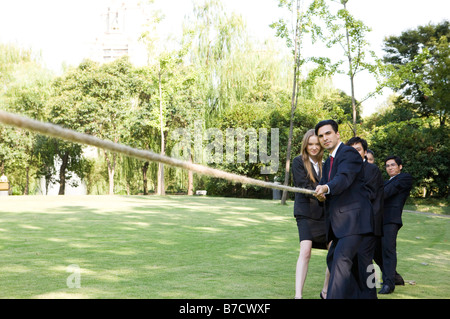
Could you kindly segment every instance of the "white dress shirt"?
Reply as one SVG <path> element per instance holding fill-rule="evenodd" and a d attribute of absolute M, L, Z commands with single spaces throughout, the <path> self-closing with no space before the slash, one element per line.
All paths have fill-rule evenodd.
<path fill-rule="evenodd" d="M 314 162 L 314 161 L 310 156 L 309 159 L 312 164 L 317 175 L 318 177 L 319 175 L 319 166 L 318 162 Z"/>

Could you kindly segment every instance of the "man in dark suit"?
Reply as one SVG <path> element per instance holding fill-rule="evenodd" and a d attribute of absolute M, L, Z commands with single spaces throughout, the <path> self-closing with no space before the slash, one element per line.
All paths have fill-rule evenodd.
<path fill-rule="evenodd" d="M 358 298 L 359 294 L 358 278 L 352 271 L 353 262 L 358 251 L 363 235 L 373 232 L 372 217 L 372 208 L 367 190 L 364 185 L 364 174 L 362 158 L 356 150 L 352 147 L 344 145 L 341 141 L 337 123 L 332 120 L 326 120 L 318 123 L 315 128 L 316 133 L 322 146 L 330 151 L 330 156 L 325 163 L 322 178 L 315 191 L 317 198 L 322 201 L 326 201 L 326 220 L 328 241 L 333 240 L 327 256 L 327 261 L 330 272 L 330 276 L 327 299 Z"/>
<path fill-rule="evenodd" d="M 359 137 L 352 137 L 346 144 L 355 148 L 361 156 L 364 162 L 363 162 L 365 181 L 365 185 L 369 193 L 369 198 L 372 204 L 373 212 L 372 218 L 373 228 L 373 233 L 364 236 L 358 252 L 357 259 L 361 293 L 360 298 L 365 299 L 377 299 L 376 286 L 371 280 L 374 268 L 370 266 L 374 257 L 375 250 L 377 241 L 381 240 L 383 223 L 383 193 L 384 184 L 381 172 L 376 165 L 369 163 L 366 156 L 368 152 L 368 145 L 367 141 Z"/>
<path fill-rule="evenodd" d="M 402 213 L 404 205 L 411 191 L 413 179 L 410 174 L 401 172 L 403 168 L 401 158 L 397 156 L 390 156 L 385 159 L 386 171 L 391 178 L 384 182 L 384 197 L 383 236 L 381 242 L 382 265 L 381 266 L 383 278 L 383 285 L 379 293 L 382 294 L 388 294 L 393 292 L 395 288 L 395 281 L 397 260 L 396 245 L 397 234 L 402 225 Z"/>

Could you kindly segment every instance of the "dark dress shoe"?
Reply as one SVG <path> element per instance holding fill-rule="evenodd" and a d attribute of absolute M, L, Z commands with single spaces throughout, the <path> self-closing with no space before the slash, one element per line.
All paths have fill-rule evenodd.
<path fill-rule="evenodd" d="M 395 283 L 395 285 L 403 285 L 404 287 L 405 283 L 404 280 L 401 275 L 396 272 L 395 275 L 394 279 Z"/>
<path fill-rule="evenodd" d="M 389 294 L 393 292 L 395 288 L 391 288 L 387 285 L 383 285 L 381 289 L 378 293 L 381 294 Z"/>

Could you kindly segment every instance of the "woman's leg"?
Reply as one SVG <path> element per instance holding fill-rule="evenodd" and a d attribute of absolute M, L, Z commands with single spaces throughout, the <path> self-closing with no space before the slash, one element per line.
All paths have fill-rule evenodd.
<path fill-rule="evenodd" d="M 295 299 L 301 299 L 302 297 L 303 288 L 305 281 L 308 269 L 308 267 L 311 255 L 312 244 L 312 240 L 304 240 L 300 242 L 300 251 L 298 259 L 296 268 L 295 291 Z"/>
<path fill-rule="evenodd" d="M 328 286 L 330 274 L 328 267 L 328 266 L 326 267 L 324 283 L 323 288 L 321 292 L 321 296 L 325 299 L 326 299 L 327 295 Z M 327 249 L 331 248 L 330 247 L 332 242 L 330 241 L 327 246 Z"/>

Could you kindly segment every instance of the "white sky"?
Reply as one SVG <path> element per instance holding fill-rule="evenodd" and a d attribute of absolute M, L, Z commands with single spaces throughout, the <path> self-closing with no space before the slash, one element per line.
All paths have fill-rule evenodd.
<path fill-rule="evenodd" d="M 0 0 L 0 43 L 14 43 L 20 46 L 41 50 L 45 62 L 48 67 L 58 72 L 63 62 L 75 66 L 88 54 L 89 46 L 103 30 L 103 22 L 100 17 L 110 0 Z M 445 19 L 450 19 L 450 0 L 349 0 L 347 7 L 351 14 L 373 29 L 368 38 L 374 51 L 380 56 L 382 55 L 382 42 L 385 36 L 398 35 L 403 31 L 431 22 L 438 23 Z M 225 7 L 243 15 L 251 35 L 264 38 L 275 34 L 267 25 L 278 20 L 279 16 L 278 0 L 222 0 Z M 185 16 L 191 13 L 193 3 L 189 0 L 156 0 L 156 4 L 160 6 L 165 16 L 164 24 L 170 33 L 177 34 L 181 33 L 181 22 Z M 356 78 L 355 90 L 357 99 L 361 99 L 375 87 L 375 83 L 361 73 Z M 364 102 L 364 116 L 374 112 L 376 106 L 383 102 L 386 96 Z M 350 85 L 347 77 L 335 77 L 334 82 L 337 87 L 350 94 Z M 305 52 L 309 44 L 305 42 L 304 46 Z"/>

